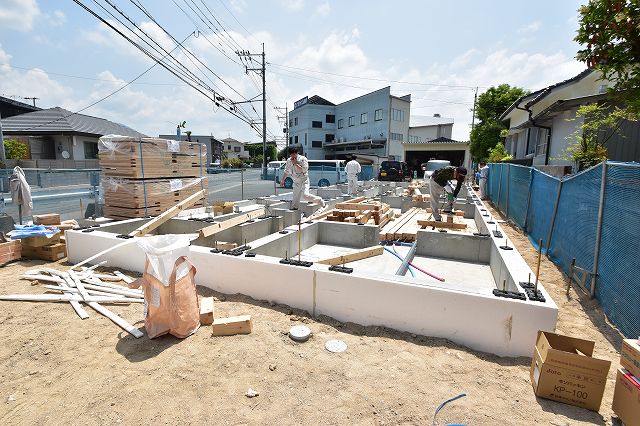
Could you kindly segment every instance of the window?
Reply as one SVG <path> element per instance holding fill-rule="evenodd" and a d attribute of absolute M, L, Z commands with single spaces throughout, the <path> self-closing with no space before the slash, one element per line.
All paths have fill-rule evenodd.
<path fill-rule="evenodd" d="M 331 114 L 327 114 L 325 119 L 326 123 L 335 123 L 335 115 Z"/>
<path fill-rule="evenodd" d="M 84 155 L 85 159 L 97 159 L 98 149 L 98 144 L 94 142 L 84 141 Z"/>
<path fill-rule="evenodd" d="M 411 136 L 410 134 L 409 139 L 409 143 L 420 143 L 422 142 L 422 138 L 419 136 Z"/>
<path fill-rule="evenodd" d="M 228 151 L 231 151 L 231 145 L 228 145 L 227 148 Z"/>
<path fill-rule="evenodd" d="M 535 155 L 545 155 L 547 151 L 548 133 L 548 129 L 545 129 L 539 128 L 536 144 Z"/>
<path fill-rule="evenodd" d="M 322 141 L 312 141 L 312 148 L 322 148 Z"/>
<path fill-rule="evenodd" d="M 298 142 L 298 136 L 296 135 L 294 139 L 295 142 L 293 143 L 298 144 L 299 140 Z"/>
<path fill-rule="evenodd" d="M 295 117 L 294 120 L 294 126 L 297 126 L 298 124 L 298 117 Z"/>
<path fill-rule="evenodd" d="M 381 109 L 376 109 L 374 115 L 374 119 L 375 121 L 379 121 L 383 119 L 383 110 Z"/>
<path fill-rule="evenodd" d="M 366 124 L 368 120 L 368 113 L 362 113 L 360 123 L 362 124 Z"/>
<path fill-rule="evenodd" d="M 315 128 L 322 128 L 322 121 L 312 121 L 312 127 Z"/>
<path fill-rule="evenodd" d="M 338 122 L 338 129 L 340 129 L 344 127 L 344 119 L 339 119 Z"/>
<path fill-rule="evenodd" d="M 398 133 L 390 133 L 390 139 L 392 140 L 403 141 L 403 135 Z"/>
<path fill-rule="evenodd" d="M 392 109 L 392 120 L 402 122 L 404 121 L 404 110 Z"/>
<path fill-rule="evenodd" d="M 293 119 L 289 119 L 289 127 L 292 127 L 293 125 Z"/>
<path fill-rule="evenodd" d="M 289 143 L 290 145 L 293 144 L 293 137 L 291 137 L 293 136 L 289 137 Z"/>
<path fill-rule="evenodd" d="M 535 149 L 537 141 L 538 133 L 541 129 L 533 127 L 528 129 L 529 134 L 527 140 L 526 155 L 530 155 L 535 153 Z"/>
<path fill-rule="evenodd" d="M 241 152 L 241 147 L 234 147 L 234 152 L 238 153 Z"/>
<path fill-rule="evenodd" d="M 307 143 L 307 133 L 305 133 L 304 136 L 304 144 L 306 147 Z"/>
<path fill-rule="evenodd" d="M 355 125 L 355 116 L 350 116 L 348 120 L 349 120 L 349 123 L 348 124 L 350 127 Z"/>
<path fill-rule="evenodd" d="M 325 142 L 329 143 L 336 139 L 334 134 L 325 134 Z"/>

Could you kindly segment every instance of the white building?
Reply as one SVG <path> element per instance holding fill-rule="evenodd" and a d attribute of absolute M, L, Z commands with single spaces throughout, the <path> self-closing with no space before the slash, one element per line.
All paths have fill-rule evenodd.
<path fill-rule="evenodd" d="M 448 159 L 454 164 L 468 164 L 469 158 L 468 143 L 451 140 L 453 119 L 440 117 L 437 113 L 434 117 L 411 116 L 411 95 L 395 96 L 390 93 L 390 87 L 386 87 L 339 104 L 335 104 L 319 96 L 306 97 L 296 102 L 293 109 L 289 114 L 289 146 L 297 146 L 309 159 L 344 159 L 354 154 L 358 156 L 360 162 L 376 164 L 385 159 L 407 161 L 412 168 L 418 168 L 421 163 L 433 159 Z"/>
<path fill-rule="evenodd" d="M 223 144 L 222 148 L 223 158 L 232 159 L 234 158 L 247 159 L 250 157 L 249 152 L 245 148 L 245 142 L 239 141 L 235 139 L 231 138 L 226 138 L 219 141 Z"/>

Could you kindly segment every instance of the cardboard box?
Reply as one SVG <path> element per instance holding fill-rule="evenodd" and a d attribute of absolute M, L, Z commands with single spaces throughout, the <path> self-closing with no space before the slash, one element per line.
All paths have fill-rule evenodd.
<path fill-rule="evenodd" d="M 51 261 L 57 261 L 66 257 L 66 244 L 62 243 L 58 243 L 46 246 L 34 247 L 22 246 L 22 255 L 27 258 L 32 259 L 37 259 Z"/>
<path fill-rule="evenodd" d="M 11 240 L 11 241 L 0 243 L 0 265 L 3 265 L 11 261 L 20 259 L 22 257 L 21 250 L 21 244 L 20 240 Z"/>
<path fill-rule="evenodd" d="M 615 413 L 626 426 L 640 426 L 640 384 L 635 382 L 630 378 L 631 374 L 628 370 L 622 368 L 617 370 L 617 375 L 613 399 L 612 409 Z"/>
<path fill-rule="evenodd" d="M 33 220 L 34 224 L 39 225 L 56 225 L 61 223 L 60 220 L 60 215 L 58 214 L 43 214 L 39 215 L 33 215 Z"/>
<path fill-rule="evenodd" d="M 53 234 L 50 238 L 46 236 L 35 236 L 23 238 L 22 237 L 21 242 L 23 247 L 38 247 L 50 245 L 58 243 L 60 238 L 61 232 L 56 232 L 58 233 Z"/>
<path fill-rule="evenodd" d="M 547 332 L 539 331 L 534 351 L 530 374 L 535 394 L 540 397 L 581 407 L 595 411 L 599 410 L 611 362 L 593 358 L 594 342 Z"/>
<path fill-rule="evenodd" d="M 638 341 L 634 339 L 624 339 L 623 342 L 620 359 L 620 363 L 622 367 L 626 368 L 632 375 L 636 377 L 640 377 L 640 345 L 638 345 Z"/>

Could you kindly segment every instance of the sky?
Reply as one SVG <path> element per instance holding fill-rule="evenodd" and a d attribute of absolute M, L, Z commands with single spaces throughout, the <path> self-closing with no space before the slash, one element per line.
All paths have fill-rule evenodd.
<path fill-rule="evenodd" d="M 411 115 L 453 117 L 453 139 L 468 141 L 474 95 L 500 83 L 536 90 L 576 75 L 587 67 L 573 58 L 579 47 L 573 40 L 578 24 L 579 0 L 538 0 L 534 8 L 527 0 L 397 1 L 225 0 L 0 0 L 0 95 L 29 103 L 36 97 L 36 105 L 45 108 L 57 106 L 122 123 L 148 135 L 175 134 L 177 124 L 186 121 L 185 129 L 195 134 L 257 142 L 262 138 L 246 121 L 260 128 L 262 102 L 248 102 L 261 97 L 261 75 L 245 68 L 260 69 L 260 56 L 253 56 L 254 62 L 238 56 L 236 50 L 260 54 L 263 42 L 266 56 L 267 130 L 269 139 L 283 136 L 284 106 L 292 110 L 295 100 L 316 94 L 336 104 L 389 85 L 393 95 L 412 94 Z M 146 39 L 156 50 L 144 45 L 158 60 L 192 78 L 190 87 L 83 8 L 82 3 L 133 40 Z M 244 119 L 236 118 L 227 109 L 234 108 Z"/>

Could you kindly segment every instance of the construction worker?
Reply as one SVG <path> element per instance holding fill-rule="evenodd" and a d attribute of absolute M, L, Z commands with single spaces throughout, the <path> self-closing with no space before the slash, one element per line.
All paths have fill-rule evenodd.
<path fill-rule="evenodd" d="M 453 212 L 453 203 L 458 194 L 466 176 L 467 172 L 466 168 L 461 167 L 448 166 L 434 171 L 429 180 L 430 196 L 430 200 L 432 212 L 435 221 L 442 221 L 438 204 L 443 194 L 447 192 L 447 206 L 443 211 L 447 213 Z M 455 189 L 449 180 L 455 179 L 457 182 Z"/>
<path fill-rule="evenodd" d="M 489 172 L 489 166 L 484 162 L 480 162 L 480 167 L 479 174 L 480 172 L 479 182 L 480 196 L 481 200 L 485 200 L 487 197 L 487 184 Z"/>
<path fill-rule="evenodd" d="M 325 203 L 322 198 L 309 193 L 310 186 L 308 172 L 309 166 L 307 158 L 298 154 L 298 149 L 292 146 L 289 150 L 290 155 L 285 165 L 284 173 L 283 173 L 281 181 L 281 186 L 285 186 L 285 180 L 287 176 L 291 176 L 293 183 L 293 188 L 292 209 L 297 210 L 299 207 L 301 199 L 304 198 L 305 201 L 317 203 L 325 207 Z"/>
<path fill-rule="evenodd" d="M 348 189 L 348 194 L 353 195 L 357 193 L 358 174 L 361 172 L 361 168 L 360 164 L 356 161 L 356 157 L 354 154 L 344 168 L 347 175 Z"/>

